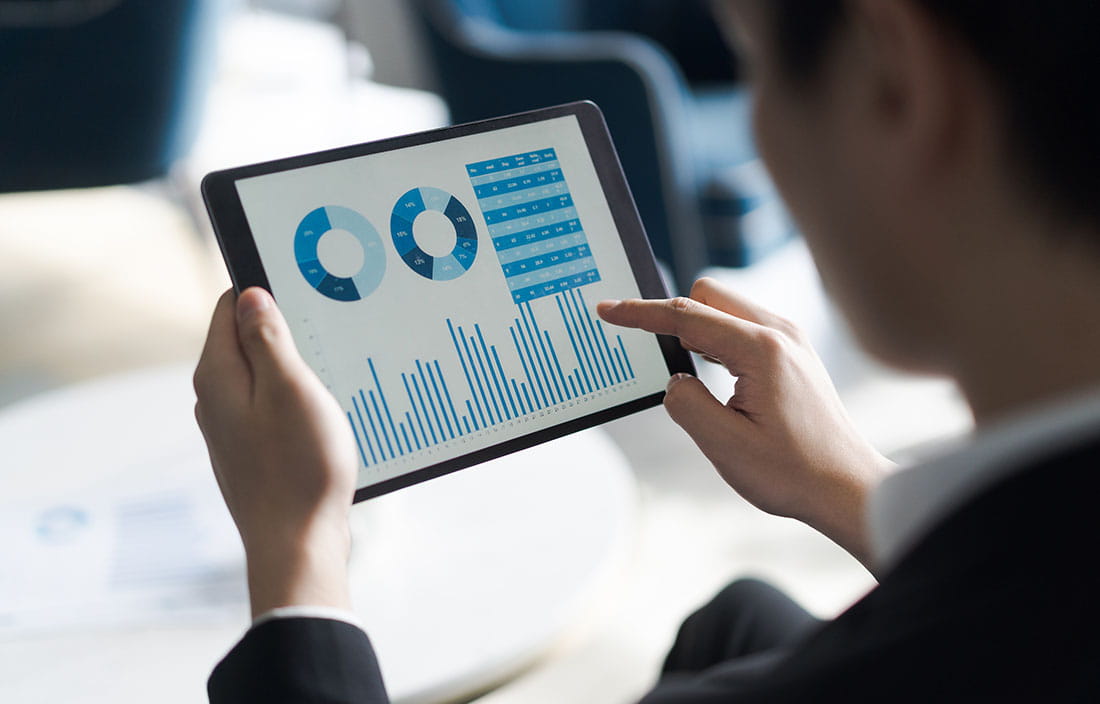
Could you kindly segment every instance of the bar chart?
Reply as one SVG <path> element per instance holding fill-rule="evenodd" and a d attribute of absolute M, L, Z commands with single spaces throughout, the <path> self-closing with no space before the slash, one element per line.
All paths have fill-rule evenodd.
<path fill-rule="evenodd" d="M 379 370 L 368 357 L 369 388 L 361 388 L 353 395 L 347 417 L 352 427 L 363 464 L 368 468 L 561 406 L 635 380 L 635 371 L 621 335 L 608 336 L 601 321 L 593 316 L 580 290 L 570 289 L 555 295 L 549 320 L 540 320 L 529 300 L 518 304 L 511 324 L 502 329 L 484 330 L 479 322 L 464 325 L 449 317 L 445 319 L 446 332 L 451 344 L 445 359 L 412 358 L 403 370 Z"/>

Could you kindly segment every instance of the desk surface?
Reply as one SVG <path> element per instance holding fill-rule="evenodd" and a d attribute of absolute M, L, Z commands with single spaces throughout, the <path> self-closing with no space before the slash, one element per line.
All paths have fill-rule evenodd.
<path fill-rule="evenodd" d="M 539 657 L 602 604 L 632 538 L 635 492 L 632 474 L 616 448 L 600 431 L 588 431 L 359 505 L 353 511 L 352 587 L 357 609 L 375 643 L 391 695 L 398 701 L 439 701 L 462 696 L 506 680 Z M 162 604 L 128 601 L 138 607 L 121 613 L 90 604 L 85 623 L 60 613 L 49 628 L 6 629 L 0 620 L 0 700 L 27 702 L 203 701 L 207 672 L 246 627 L 247 608 L 242 599 L 243 569 L 236 537 L 215 492 L 201 439 L 193 422 L 189 368 L 169 367 L 116 377 L 49 394 L 9 407 L 0 414 L 0 444 L 7 456 L 0 486 L 9 521 L 22 512 L 33 522 L 40 507 L 89 505 L 99 511 L 116 499 L 173 487 L 189 492 L 201 540 L 209 543 L 222 572 L 220 607 L 176 612 Z M 11 542 L 0 543 L 0 561 L 42 580 L 33 587 L 48 595 L 57 592 L 50 579 L 91 584 L 97 576 L 40 569 L 39 559 L 50 559 L 48 549 L 11 556 Z M 150 556 L 140 564 L 162 578 L 172 563 L 150 566 L 164 550 L 179 550 L 180 536 L 151 529 L 136 543 L 128 536 L 128 551 L 141 544 Z M 17 587 L 17 580 L 0 579 L 0 593 Z M 79 606 L 79 588 L 66 607 Z M 116 541 L 124 539 L 116 519 Z"/>

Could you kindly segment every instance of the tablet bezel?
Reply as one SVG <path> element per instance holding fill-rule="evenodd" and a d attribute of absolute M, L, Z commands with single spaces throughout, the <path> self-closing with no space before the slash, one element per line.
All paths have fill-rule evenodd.
<path fill-rule="evenodd" d="M 667 293 L 601 111 L 593 102 L 583 101 L 502 117 L 213 172 L 203 178 L 201 190 L 213 228 L 236 292 L 255 285 L 272 291 L 235 185 L 238 180 L 438 142 L 568 116 L 576 117 L 642 298 L 667 298 Z M 356 489 L 355 503 L 463 469 L 661 404 L 665 395 L 662 391 L 509 440 L 390 479 Z M 670 374 L 695 372 L 693 360 L 674 337 L 656 336 Z"/>

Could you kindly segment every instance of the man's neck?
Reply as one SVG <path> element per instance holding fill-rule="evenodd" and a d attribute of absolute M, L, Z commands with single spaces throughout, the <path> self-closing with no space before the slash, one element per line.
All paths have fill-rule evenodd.
<path fill-rule="evenodd" d="M 956 377 L 973 410 L 979 427 L 1006 415 L 1027 410 L 1045 402 L 1100 387 L 1100 234 L 1093 232 L 1061 232 L 1023 238 L 1007 237 L 1000 239 L 1005 246 L 986 262 L 961 306 L 958 329 Z M 1097 244 L 1088 243 L 1091 236 Z"/>

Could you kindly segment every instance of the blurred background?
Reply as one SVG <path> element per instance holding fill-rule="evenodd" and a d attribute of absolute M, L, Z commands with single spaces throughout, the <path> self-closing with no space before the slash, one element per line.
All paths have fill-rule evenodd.
<path fill-rule="evenodd" d="M 821 287 L 808 254 L 755 154 L 749 127 L 750 98 L 702 0 L 0 0 L 0 503 L 0 700 L 9 701 L 201 700 L 206 673 L 246 626 L 241 556 L 193 426 L 189 380 L 214 302 L 229 283 L 200 198 L 199 181 L 212 170 L 582 99 L 601 105 L 669 289 L 683 293 L 700 274 L 713 275 L 804 326 L 822 355 L 856 423 L 882 451 L 903 463 L 970 430 L 971 420 L 951 383 L 890 373 L 861 354 Z M 751 574 L 776 581 L 822 617 L 838 613 L 874 583 L 848 555 L 799 524 L 761 515 L 733 494 L 659 408 L 504 462 L 500 477 L 477 469 L 356 508 L 356 588 L 395 698 L 401 701 L 626 702 L 646 691 L 681 619 L 732 578 Z M 457 495 L 486 502 L 484 525 L 461 512 L 435 532 Z M 732 378 L 702 361 L 702 376 L 717 394 L 730 393 Z M 562 464 L 608 477 L 581 491 Z M 517 601 L 525 578 L 546 588 Z M 515 601 L 516 615 L 506 616 L 499 599 Z M 428 641 L 439 646 L 439 656 L 423 656 Z"/>

